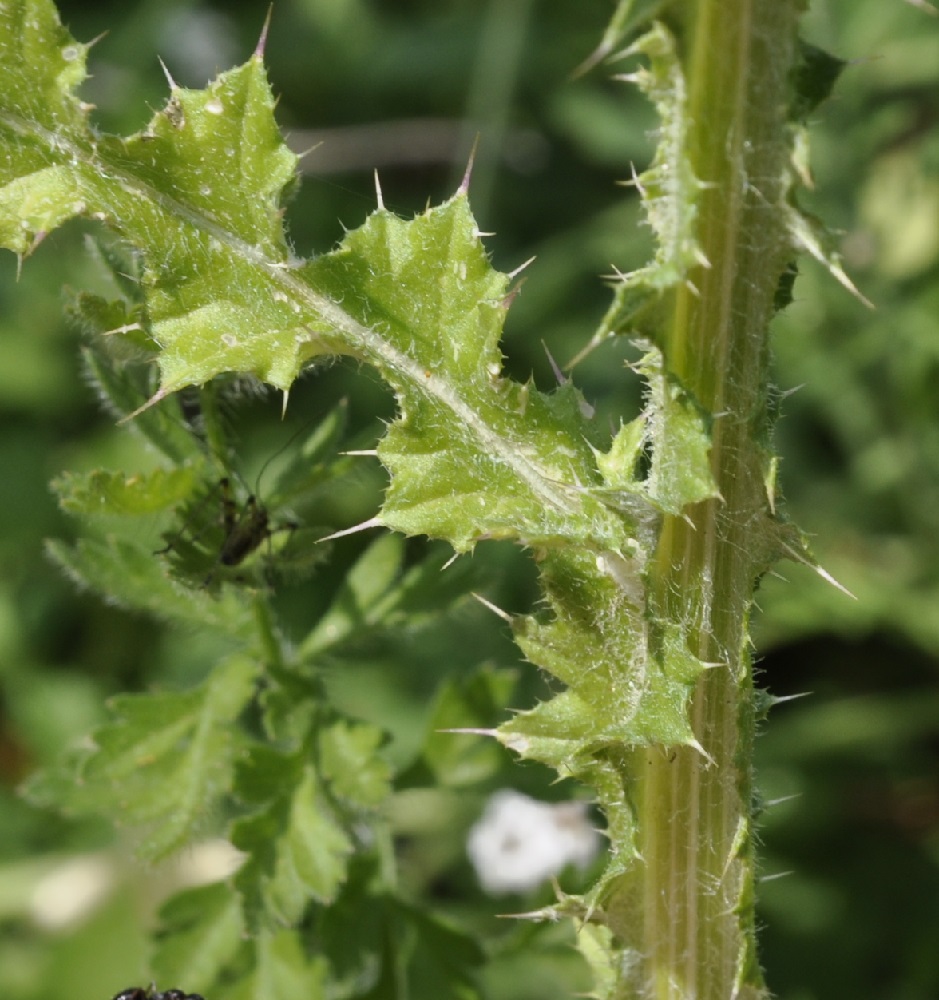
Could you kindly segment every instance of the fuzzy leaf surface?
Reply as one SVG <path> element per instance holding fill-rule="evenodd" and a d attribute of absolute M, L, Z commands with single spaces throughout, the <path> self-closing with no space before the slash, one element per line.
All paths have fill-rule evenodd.
<path fill-rule="evenodd" d="M 464 191 L 444 204 L 406 222 L 381 209 L 347 237 L 335 253 L 316 259 L 301 272 L 310 282 L 339 298 L 362 332 L 363 356 L 372 361 L 396 391 L 400 414 L 378 446 L 379 458 L 392 475 L 380 520 L 405 534 L 421 533 L 448 540 L 458 551 L 466 551 L 480 538 L 512 538 L 533 542 L 567 536 L 601 541 L 611 547 L 625 543 L 621 520 L 581 487 L 601 484 L 577 392 L 570 384 L 549 395 L 503 378 L 498 344 L 506 309 L 507 277 L 493 270 L 481 242 Z"/>
<path fill-rule="evenodd" d="M 205 683 L 190 691 L 117 696 L 110 704 L 114 719 L 92 734 L 96 749 L 82 752 L 72 759 L 75 770 L 69 774 L 64 767 L 38 780 L 35 796 L 41 799 L 50 791 L 63 809 L 78 814 L 100 814 L 117 817 L 121 823 L 143 831 L 137 847 L 140 855 L 153 861 L 181 848 L 201 834 L 214 808 L 231 790 L 234 760 L 242 746 L 233 724 L 253 696 L 257 670 L 256 664 L 244 656 L 234 656 L 218 665 Z"/>
<path fill-rule="evenodd" d="M 163 348 L 159 361 L 165 391 L 204 382 L 220 371 L 249 371 L 279 387 L 287 389 L 305 359 L 318 353 L 296 303 L 274 293 L 269 279 L 289 266 L 279 204 L 285 185 L 294 178 L 296 158 L 284 144 L 272 116 L 273 102 L 259 54 L 198 92 L 173 86 L 167 106 L 140 132 L 126 139 L 95 132 L 74 90 L 84 78 L 87 47 L 76 43 L 61 25 L 53 5 L 43 0 L 4 3 L 0 17 L 0 243 L 19 254 L 29 253 L 44 235 L 76 215 L 102 221 L 145 255 L 143 282 L 153 338 Z"/>
<path fill-rule="evenodd" d="M 180 466 L 173 469 L 159 469 L 147 475 L 128 475 L 103 469 L 84 474 L 66 473 L 52 483 L 52 489 L 58 495 L 63 511 L 82 516 L 123 516 L 134 517 L 162 512 L 179 504 L 191 495 L 197 482 L 197 471 L 190 466 Z"/>
<path fill-rule="evenodd" d="M 554 618 L 546 623 L 530 617 L 515 623 L 516 641 L 531 661 L 539 664 L 566 685 L 566 690 L 500 726 L 498 736 L 505 745 L 567 773 L 581 773 L 587 759 L 609 747 L 693 744 L 694 736 L 687 718 L 687 707 L 696 681 L 705 668 L 685 649 L 678 629 L 666 635 L 661 643 L 642 640 L 646 633 L 641 614 L 615 572 L 604 572 L 604 563 L 588 555 L 553 554 L 542 564 Z"/>
<path fill-rule="evenodd" d="M 390 793 L 391 768 L 377 752 L 384 738 L 383 733 L 376 727 L 367 724 L 338 721 L 324 730 L 320 739 L 321 766 L 323 776 L 330 784 L 332 793 L 345 804 L 357 809 L 378 807 Z"/>
<path fill-rule="evenodd" d="M 346 862 L 354 846 L 337 818 L 306 747 L 289 755 L 270 747 L 258 745 L 239 763 L 237 791 L 244 804 L 257 807 L 253 813 L 237 821 L 232 828 L 232 843 L 250 855 L 234 880 L 242 896 L 249 925 L 258 926 L 267 917 L 284 924 L 295 924 L 312 898 L 324 903 L 332 900 L 346 876 Z"/>
<path fill-rule="evenodd" d="M 120 606 L 142 611 L 179 624 L 208 628 L 233 640 L 250 641 L 254 633 L 246 598 L 233 588 L 224 588 L 216 598 L 208 590 L 183 586 L 170 575 L 151 547 L 108 535 L 103 540 L 84 538 L 72 547 L 56 540 L 47 543 L 46 552 L 74 583 L 106 595 Z"/>

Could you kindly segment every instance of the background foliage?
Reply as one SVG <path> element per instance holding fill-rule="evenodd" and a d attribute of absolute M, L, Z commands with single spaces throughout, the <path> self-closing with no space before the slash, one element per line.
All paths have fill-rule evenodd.
<path fill-rule="evenodd" d="M 763 585 L 756 629 L 763 683 L 776 695 L 814 693 L 775 712 L 758 745 L 759 784 L 767 801 L 798 795 L 766 811 L 763 828 L 764 871 L 793 873 L 762 885 L 763 951 L 769 984 L 786 1000 L 871 996 L 916 1000 L 939 996 L 939 777 L 939 404 L 934 388 L 939 370 L 939 131 L 939 22 L 897 0 L 815 0 L 805 34 L 852 64 L 813 129 L 814 212 L 843 231 L 847 269 L 878 309 L 869 313 L 819 270 L 805 263 L 792 307 L 775 323 L 778 384 L 789 390 L 778 431 L 784 489 L 795 521 L 815 535 L 819 560 L 859 597 L 852 603 L 798 567 Z M 508 371 L 548 388 L 554 379 L 541 342 L 561 361 L 579 349 L 609 301 L 598 275 L 637 266 L 647 258 L 648 234 L 639 228 L 628 260 L 616 234 L 639 219 L 636 202 L 613 184 L 650 156 L 651 111 L 638 96 L 595 75 L 571 83 L 570 71 L 595 44 L 611 11 L 607 2 L 319 0 L 285 0 L 276 7 L 266 58 L 282 124 L 300 150 L 315 146 L 290 211 L 290 232 L 299 252 L 328 248 L 375 205 L 371 169 L 380 169 L 386 205 L 405 216 L 452 193 L 476 131 L 482 136 L 471 200 L 497 267 L 507 271 L 538 255 L 508 322 Z M 135 467 L 135 440 L 102 415 L 79 377 L 77 337 L 62 318 L 60 287 L 91 282 L 80 226 L 50 236 L 16 281 L 14 258 L 4 259 L 0 290 L 0 526 L 0 813 L 0 994 L 13 1000 L 97 1000 L 142 977 L 144 931 L 174 874 L 135 867 L 109 829 L 30 808 L 15 795 L 20 781 L 102 720 L 104 698 L 121 691 L 189 686 L 201 678 L 209 652 L 186 636 L 79 594 L 42 556 L 42 539 L 73 533 L 48 491 L 48 480 L 64 470 Z M 252 51 L 265 11 L 255 3 L 202 6 L 153 2 L 135 5 L 61 4 L 63 18 L 79 39 L 109 31 L 90 54 L 93 77 L 85 91 L 105 128 L 128 133 L 144 122 L 126 117 L 163 104 L 166 87 L 154 50 L 180 83 L 195 86 Z M 530 907 L 532 899 L 493 904 L 475 888 L 462 843 L 488 789 L 510 783 L 549 798 L 551 777 L 532 767 L 512 769 L 506 754 L 482 787 L 414 806 L 415 827 L 405 865 L 412 888 L 445 906 L 498 950 L 487 983 L 495 997 L 547 997 L 583 988 L 573 955 L 547 936 L 526 952 L 530 930 L 496 928 L 491 911 Z M 484 662 L 513 668 L 518 658 L 496 620 L 471 606 L 366 647 L 333 679 L 348 711 L 392 730 L 391 755 L 398 765 L 409 762 L 428 724 L 437 686 Z M 296 387 L 285 427 L 273 396 L 253 401 L 243 427 L 243 475 L 247 483 L 301 424 L 346 398 L 351 430 L 366 440 L 391 409 L 390 396 L 369 373 L 338 363 Z M 101 862 L 112 891 L 68 922 L 52 927 L 42 908 L 44 878 L 76 858 Z M 498 604 L 522 612 L 532 597 L 530 571 L 520 553 L 492 543 L 479 549 L 473 566 Z M 626 412 L 614 348 L 605 348 L 578 369 L 579 385 L 602 414 Z M 340 499 L 346 509 L 373 513 L 381 475 L 365 471 Z M 319 591 L 296 597 L 298 615 L 329 600 Z M 352 539 L 337 552 L 337 573 L 362 552 Z"/>

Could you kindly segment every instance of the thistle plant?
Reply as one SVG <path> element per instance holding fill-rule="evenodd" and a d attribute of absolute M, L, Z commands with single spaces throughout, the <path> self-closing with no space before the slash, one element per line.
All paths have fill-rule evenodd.
<path fill-rule="evenodd" d="M 405 221 L 381 204 L 330 253 L 298 260 L 287 241 L 282 203 L 298 167 L 276 127 L 261 38 L 251 59 L 197 91 L 176 86 L 145 128 L 128 138 L 98 132 L 78 94 L 89 46 L 70 37 L 48 0 L 7 0 L 1 5 L 0 234 L 24 267 L 47 233 L 78 216 L 106 231 L 94 250 L 118 294 L 75 294 L 69 308 L 86 335 L 85 366 L 106 407 L 161 458 L 147 473 L 97 472 L 64 476 L 55 485 L 62 506 L 90 524 L 78 544 L 50 543 L 50 553 L 73 579 L 123 605 L 211 635 L 220 655 L 201 683 L 190 690 L 119 696 L 91 745 L 31 783 L 33 797 L 79 814 L 110 814 L 139 829 L 138 852 L 151 860 L 180 849 L 226 816 L 225 836 L 243 855 L 232 881 L 185 892 L 168 902 L 153 966 L 160 976 L 212 997 L 473 996 L 478 950 L 466 934 L 396 893 L 390 820 L 398 777 L 381 751 L 383 731 L 331 704 L 321 667 L 361 632 L 441 612 L 467 585 L 447 556 L 407 566 L 400 536 L 428 536 L 458 558 L 490 539 L 512 540 L 533 555 L 544 607 L 526 616 L 500 611 L 526 660 L 562 686 L 535 706 L 508 716 L 499 676 L 478 677 L 473 710 L 441 715 L 468 749 L 490 739 L 587 787 L 602 811 L 609 847 L 603 871 L 581 895 L 558 893 L 532 920 L 570 920 L 599 997 L 717 1000 L 765 996 L 755 940 L 755 801 L 751 762 L 755 728 L 772 701 L 754 687 L 747 623 L 757 582 L 782 557 L 813 563 L 778 497 L 772 429 L 781 394 L 770 384 L 768 323 L 788 299 L 797 251 L 809 251 L 849 284 L 814 223 L 797 209 L 804 119 L 834 80 L 837 63 L 797 41 L 795 0 L 732 0 L 620 5 L 594 61 L 646 93 L 661 119 L 654 161 L 634 178 L 658 244 L 649 265 L 613 280 L 613 303 L 585 351 L 625 336 L 640 346 L 644 404 L 611 433 L 595 424 L 572 375 L 547 394 L 504 375 L 499 340 L 518 278 L 493 269 L 471 210 L 472 168 L 449 200 Z M 246 497 L 228 503 L 223 540 L 183 554 L 172 547 L 219 480 L 229 478 L 234 453 L 226 415 L 233 376 L 251 376 L 284 394 L 317 360 L 342 355 L 373 368 L 394 391 L 398 413 L 372 449 L 390 478 L 379 509 L 358 525 L 329 522 L 326 501 L 368 449 L 348 440 L 341 409 L 310 430 L 273 484 L 271 510 L 307 511 L 289 545 L 297 574 L 314 574 L 334 538 L 353 529 L 384 531 L 364 551 L 335 599 L 295 642 L 285 641 L 261 552 L 275 527 Z M 348 957 L 361 923 L 383 945 L 369 970 Z M 165 558 L 139 530 L 156 517 L 166 524 Z"/>

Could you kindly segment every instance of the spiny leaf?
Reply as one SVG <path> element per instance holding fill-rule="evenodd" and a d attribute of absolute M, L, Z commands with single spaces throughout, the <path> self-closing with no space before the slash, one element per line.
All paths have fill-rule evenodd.
<path fill-rule="evenodd" d="M 647 386 L 645 406 L 639 417 L 619 429 L 608 452 L 595 452 L 597 463 L 606 483 L 605 488 L 595 492 L 625 514 L 630 513 L 635 536 L 651 537 L 648 532 L 660 514 L 681 514 L 684 506 L 718 496 L 710 461 L 711 438 L 709 422 L 692 395 L 675 376 L 666 371 L 661 352 L 652 347 L 635 367 L 645 378 Z M 641 460 L 647 456 L 650 461 L 645 479 L 640 478 Z"/>
<path fill-rule="evenodd" d="M 614 997 L 628 994 L 628 969 L 631 964 L 624 960 L 623 952 L 615 942 L 613 932 L 607 927 L 597 922 L 585 922 L 577 927 L 577 946 L 590 968 L 595 982 L 591 997 Z M 637 965 L 640 956 L 635 955 Z"/>
<path fill-rule="evenodd" d="M 580 356 L 611 336 L 618 334 L 640 335 L 653 341 L 660 331 L 662 294 L 685 281 L 688 270 L 705 262 L 696 238 L 697 202 L 702 185 L 694 173 L 688 154 L 686 136 L 688 130 L 685 81 L 672 37 L 663 24 L 657 23 L 649 31 L 623 51 L 618 58 L 646 57 L 649 64 L 617 78 L 637 85 L 653 102 L 660 119 L 659 138 L 652 164 L 635 179 L 649 223 L 658 238 L 654 260 L 644 267 L 619 277 L 614 286 L 614 300 L 595 335 Z"/>
<path fill-rule="evenodd" d="M 498 728 L 499 740 L 526 756 L 540 759 L 566 773 L 578 773 L 590 756 L 612 746 L 627 747 L 655 744 L 694 744 L 694 736 L 687 718 L 687 708 L 695 682 L 705 668 L 684 647 L 678 630 L 668 630 L 658 645 L 647 639 L 644 610 L 635 604 L 633 592 L 588 554 L 553 553 L 541 564 L 554 618 L 545 624 L 528 617 L 515 625 L 516 638 L 525 655 L 566 684 L 566 690 L 530 711 L 522 712 Z"/>
<path fill-rule="evenodd" d="M 792 94 L 788 118 L 797 121 L 803 121 L 823 102 L 829 97 L 838 78 L 846 65 L 845 61 L 799 38 L 797 50 L 800 58 L 794 65 L 791 74 Z"/>
<path fill-rule="evenodd" d="M 10 220 L 10 246 L 23 252 L 36 233 L 75 213 L 102 219 L 142 253 L 144 294 L 150 334 L 160 346 L 161 395 L 225 371 L 248 371 L 285 390 L 306 361 L 324 352 L 349 354 L 373 363 L 397 392 L 401 414 L 378 450 L 392 477 L 380 520 L 405 532 L 445 538 L 461 552 L 483 537 L 514 538 L 530 542 L 575 536 L 617 551 L 626 542 L 621 519 L 582 487 L 600 484 L 577 394 L 571 385 L 549 396 L 502 378 L 498 341 L 506 308 L 507 277 L 491 269 L 462 189 L 444 205 L 406 223 L 380 208 L 335 251 L 300 266 L 289 258 L 279 212 L 280 193 L 293 174 L 293 159 L 277 134 L 272 115 L 273 103 L 258 55 L 197 92 L 173 87 L 170 102 L 142 132 L 127 139 L 96 135 L 80 119 L 66 140 L 55 140 L 20 108 L 8 109 L 9 196 L 0 206 Z M 39 219 L 19 188 L 27 186 L 60 214 Z M 52 164 L 69 188 L 67 200 L 36 168 L 36 160 Z"/>
<path fill-rule="evenodd" d="M 834 238 L 817 220 L 793 206 L 789 206 L 788 223 L 789 235 L 794 248 L 808 253 L 824 266 L 834 278 L 856 298 L 870 308 L 874 308 L 873 303 L 860 292 L 843 269 L 839 252 L 834 247 Z"/>
<path fill-rule="evenodd" d="M 617 7 L 607 24 L 601 42 L 591 55 L 575 70 L 575 77 L 584 74 L 609 57 L 623 43 L 624 39 L 633 34 L 639 26 L 647 24 L 672 0 L 619 0 Z"/>
<path fill-rule="evenodd" d="M 102 405 L 116 419 L 124 419 L 147 399 L 149 387 L 146 370 L 140 371 L 119 363 L 98 343 L 82 349 L 82 357 L 86 377 L 96 390 Z M 170 461 L 179 463 L 195 457 L 199 452 L 195 438 L 181 420 L 173 416 L 166 406 L 154 406 L 144 411 L 133 421 L 132 430 L 151 444 Z"/>
<path fill-rule="evenodd" d="M 402 531 L 446 538 L 460 551 L 484 537 L 508 537 L 530 542 L 564 536 L 600 539 L 604 547 L 617 549 L 625 542 L 620 519 L 578 487 L 599 482 L 576 392 L 570 385 L 548 397 L 502 378 L 498 341 L 506 308 L 507 278 L 490 267 L 463 190 L 444 205 L 406 223 L 380 208 L 335 251 L 300 266 L 289 260 L 277 202 L 295 162 L 278 136 L 271 112 L 273 104 L 258 56 L 197 92 L 174 87 L 169 104 L 142 132 L 127 139 L 94 135 L 82 120 L 63 149 L 21 109 L 8 113 L 20 147 L 51 163 L 77 193 L 55 210 L 103 218 L 143 254 L 146 306 L 153 338 L 160 344 L 161 394 L 188 384 L 200 384 L 221 371 L 249 371 L 286 390 L 305 361 L 324 351 L 351 354 L 374 363 L 396 390 L 402 414 L 378 449 L 393 477 L 380 519 Z M 7 243 L 22 252 L 40 228 L 45 231 L 62 218 L 36 220 L 19 190 L 3 205 L 19 240 Z M 53 203 L 56 198 L 30 156 L 16 154 L 9 159 L 14 184 L 31 186 Z"/>
<path fill-rule="evenodd" d="M 578 395 L 571 385 L 548 396 L 503 378 L 498 343 L 506 308 L 507 278 L 491 269 L 463 191 L 444 204 L 407 223 L 380 209 L 361 228 L 349 234 L 335 253 L 316 259 L 301 272 L 314 286 L 330 293 L 356 321 L 362 356 L 374 363 L 396 391 L 401 415 L 378 446 L 378 455 L 392 476 L 381 515 L 382 523 L 408 534 L 421 533 L 446 539 L 459 551 L 466 551 L 480 538 L 514 538 L 529 542 L 561 536 L 599 538 L 615 548 L 624 541 L 620 520 L 577 487 L 599 482 Z"/>
<path fill-rule="evenodd" d="M 645 487 L 649 496 L 663 512 L 679 515 L 686 505 L 717 497 L 718 493 L 710 463 L 711 436 L 708 422 L 688 390 L 666 372 L 659 351 L 650 351 L 639 366 L 646 376 L 649 388 L 646 415 L 649 425 L 649 436 L 653 444 L 650 469 Z"/>
<path fill-rule="evenodd" d="M 3 82 L 0 111 L 0 243 L 20 254 L 28 252 L 40 237 L 75 215 L 103 221 L 144 254 L 144 287 L 153 336 L 163 348 L 160 361 L 164 391 L 203 382 L 222 371 L 248 371 L 286 390 L 305 359 L 318 353 L 299 306 L 270 282 L 290 266 L 279 204 L 284 186 L 293 179 L 296 159 L 282 141 L 273 118 L 273 101 L 259 56 L 216 79 L 202 92 L 173 87 L 169 102 L 143 131 L 127 139 L 94 133 L 72 91 L 83 76 L 85 47 L 76 44 L 59 24 L 53 5 L 43 0 L 24 0 L 3 5 Z"/>
<path fill-rule="evenodd" d="M 89 47 L 76 42 L 60 23 L 54 5 L 43 0 L 17 0 L 0 5 L 0 149 L 0 244 L 21 254 L 28 252 L 37 239 L 71 217 L 85 212 L 80 158 L 91 147 L 86 108 L 73 93 L 85 76 L 85 57 Z"/>
<path fill-rule="evenodd" d="M 126 349 L 125 354 L 130 358 L 132 349 L 138 358 L 155 357 L 158 346 L 145 331 L 145 318 L 141 307 L 123 299 L 111 300 L 95 294 L 82 292 L 71 294 L 66 301 L 65 314 L 72 324 L 89 337 L 101 334 L 107 335 L 112 345 L 118 345 Z"/>

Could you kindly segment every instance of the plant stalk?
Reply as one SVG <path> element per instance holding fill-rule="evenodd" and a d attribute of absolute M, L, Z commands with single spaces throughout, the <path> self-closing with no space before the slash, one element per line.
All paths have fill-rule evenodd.
<path fill-rule="evenodd" d="M 785 113 L 797 15 L 794 0 L 701 0 L 688 4 L 683 60 L 688 86 L 688 155 L 701 187 L 696 238 L 706 260 L 675 293 L 663 341 L 667 373 L 689 391 L 711 424 L 711 465 L 720 496 L 665 519 L 651 572 L 650 595 L 656 614 L 681 625 L 690 651 L 710 666 L 697 686 L 691 708 L 692 726 L 704 753 L 686 746 L 666 753 L 653 748 L 646 753 L 637 795 L 643 875 L 642 996 L 662 1000 L 718 1000 L 766 996 L 756 956 L 754 932 L 751 767 L 755 721 L 753 677 L 748 647 L 747 620 L 755 584 L 774 557 L 772 499 L 766 492 L 770 424 L 767 332 L 779 278 L 790 256 L 784 208 L 789 146 Z"/>

